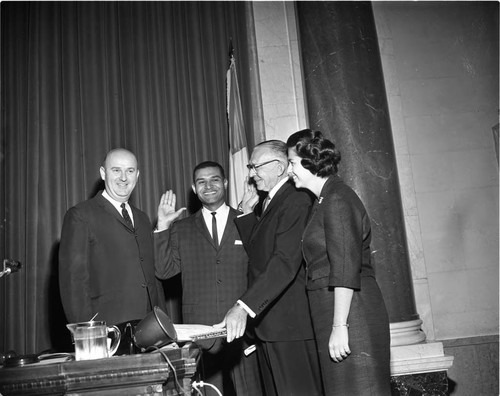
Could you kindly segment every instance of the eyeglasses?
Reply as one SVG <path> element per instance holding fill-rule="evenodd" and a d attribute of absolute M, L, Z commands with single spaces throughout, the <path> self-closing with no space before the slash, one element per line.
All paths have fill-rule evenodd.
<path fill-rule="evenodd" d="M 275 161 L 279 161 L 278 159 L 274 159 L 258 164 L 248 164 L 246 165 L 249 171 L 254 170 L 256 173 L 258 169 L 259 168 L 270 163 Z"/>

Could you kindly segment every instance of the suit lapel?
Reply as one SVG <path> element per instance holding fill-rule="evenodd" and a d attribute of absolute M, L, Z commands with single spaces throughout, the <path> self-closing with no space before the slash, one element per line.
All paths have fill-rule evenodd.
<path fill-rule="evenodd" d="M 134 228 L 128 224 L 114 206 L 107 199 L 102 196 L 102 191 L 100 191 L 97 195 L 96 197 L 98 205 L 118 221 L 126 228 L 132 232 Z M 135 219 L 139 218 L 135 215 L 135 211 L 134 214 L 134 219 Z M 132 210 L 134 210 L 135 209 L 131 206 Z"/>
<path fill-rule="evenodd" d="M 134 222 L 133 228 L 136 230 L 140 229 L 139 228 L 139 209 L 138 209 L 129 203 L 129 204 L 133 214 L 133 224 Z"/>
<path fill-rule="evenodd" d="M 225 244 L 230 237 L 230 222 L 232 223 L 237 216 L 235 212 L 230 207 L 227 220 L 226 225 L 224 229 L 223 235 L 220 243 L 220 247 Z"/>
<path fill-rule="evenodd" d="M 252 236 L 255 234 L 263 223 L 266 217 L 271 216 L 274 211 L 275 207 L 279 206 L 279 201 L 281 201 L 294 187 L 290 183 L 292 182 L 287 181 L 276 193 L 268 205 L 267 209 L 262 214 L 259 220 L 255 225 L 252 231 Z"/>
<path fill-rule="evenodd" d="M 202 211 L 201 209 L 195 214 L 195 218 L 194 220 L 196 227 L 199 231 L 207 240 L 215 249 L 215 245 L 212 237 L 207 227 L 203 217 Z"/>
<path fill-rule="evenodd" d="M 268 206 L 261 216 L 261 220 L 266 217 L 269 213 L 273 211 L 273 208 L 277 206 L 279 201 L 281 200 L 286 193 L 289 188 L 294 188 L 290 183 L 288 180 L 276 193 L 268 205 Z"/>

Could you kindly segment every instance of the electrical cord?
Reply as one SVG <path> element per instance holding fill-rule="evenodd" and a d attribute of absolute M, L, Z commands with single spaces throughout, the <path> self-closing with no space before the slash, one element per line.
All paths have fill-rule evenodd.
<path fill-rule="evenodd" d="M 200 390 L 198 388 L 198 383 L 194 382 L 192 385 L 192 392 L 195 391 L 196 391 L 196 393 L 200 396 L 204 396 Z"/>
<path fill-rule="evenodd" d="M 204 382 L 205 381 L 194 381 L 192 384 L 193 389 L 200 395 L 202 395 L 201 391 L 197 388 L 199 387 L 208 386 L 212 388 L 216 391 L 219 396 L 223 396 L 222 394 L 217 387 L 212 384 Z"/>
<path fill-rule="evenodd" d="M 153 346 L 149 348 L 154 348 L 155 352 L 159 352 L 164 358 L 171 369 L 173 373 L 175 381 L 176 386 L 178 387 L 178 391 L 182 392 L 183 390 L 183 388 L 181 384 L 179 383 L 175 367 L 173 365 L 168 357 L 165 352 L 160 349 L 160 348 Z"/>
<path fill-rule="evenodd" d="M 183 387 L 180 384 L 178 380 L 176 370 L 168 357 L 164 351 L 157 347 L 153 346 L 149 348 L 154 349 L 153 353 L 158 352 L 163 356 L 169 366 L 172 370 L 174 376 L 175 382 L 178 388 L 178 391 L 183 391 Z M 208 386 L 214 389 L 219 396 L 223 396 L 219 389 L 215 385 L 202 381 L 195 381 L 192 383 L 192 387 L 200 396 L 204 396 L 198 387 Z"/>

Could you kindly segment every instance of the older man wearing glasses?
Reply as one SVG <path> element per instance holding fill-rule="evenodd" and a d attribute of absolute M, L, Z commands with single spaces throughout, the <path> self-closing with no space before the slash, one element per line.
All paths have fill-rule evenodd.
<path fill-rule="evenodd" d="M 241 206 L 244 214 L 235 219 L 244 246 L 249 256 L 249 288 L 228 312 L 223 322 L 227 329 L 227 341 L 230 342 L 244 334 L 248 317 L 254 323 L 257 353 L 267 395 L 322 395 L 322 388 L 314 338 L 305 289 L 305 272 L 301 249 L 301 240 L 312 202 L 308 193 L 296 190 L 292 182 L 288 180 L 287 146 L 283 141 L 271 140 L 259 144 L 254 148 L 248 168 L 253 184 L 248 181 Z M 268 194 L 260 205 L 257 190 Z"/>

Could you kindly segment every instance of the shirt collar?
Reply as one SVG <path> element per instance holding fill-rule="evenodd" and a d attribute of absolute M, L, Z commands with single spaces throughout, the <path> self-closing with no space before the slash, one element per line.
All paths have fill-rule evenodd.
<path fill-rule="evenodd" d="M 215 212 L 218 214 L 216 215 L 227 213 L 229 212 L 229 206 L 226 205 L 226 203 L 223 203 Z M 202 212 L 205 214 L 209 214 L 210 216 L 213 211 L 212 211 L 203 206 L 202 207 Z"/>
<path fill-rule="evenodd" d="M 120 202 L 114 199 L 108 194 L 106 190 L 103 190 L 102 195 L 102 196 L 110 202 L 117 210 L 121 211 L 121 206 L 122 202 Z M 129 206 L 128 201 L 126 201 L 125 204 L 128 211 L 130 208 L 130 204 Z"/>
<path fill-rule="evenodd" d="M 268 194 L 269 200 L 273 200 L 272 199 L 279 189 L 288 181 L 288 177 L 280 181 L 270 190 Z"/>

